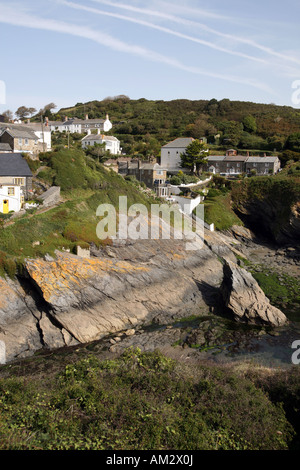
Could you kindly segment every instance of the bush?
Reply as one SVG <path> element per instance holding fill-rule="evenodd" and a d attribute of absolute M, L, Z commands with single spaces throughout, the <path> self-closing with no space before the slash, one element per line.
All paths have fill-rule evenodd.
<path fill-rule="evenodd" d="M 280 404 L 272 402 L 261 386 L 256 386 L 253 380 L 241 376 L 225 368 L 198 366 L 193 367 L 176 363 L 157 351 L 150 353 L 130 348 L 118 359 L 100 361 L 96 356 L 86 357 L 76 362 L 68 362 L 62 371 L 50 378 L 47 370 L 47 380 L 23 379 L 19 377 L 12 377 L 0 380 L 0 449 L 83 450 L 170 450 L 287 450 L 293 436 L 293 431 Z"/>
<path fill-rule="evenodd" d="M 220 195 L 220 191 L 218 189 L 210 188 L 207 194 L 207 197 L 212 198 L 217 196 Z"/>

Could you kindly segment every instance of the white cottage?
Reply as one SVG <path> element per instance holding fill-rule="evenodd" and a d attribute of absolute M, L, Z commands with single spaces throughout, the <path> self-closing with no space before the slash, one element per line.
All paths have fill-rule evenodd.
<path fill-rule="evenodd" d="M 91 134 L 90 130 L 88 133 L 81 141 L 82 145 L 83 150 L 84 149 L 90 146 L 94 146 L 96 144 L 105 144 L 105 150 L 110 152 L 113 155 L 117 155 L 121 154 L 120 142 L 116 137 L 112 136 L 101 135 L 99 130 L 97 134 Z"/>
<path fill-rule="evenodd" d="M 20 211 L 21 207 L 24 202 L 24 195 L 20 185 L 4 184 L 0 186 L 0 212 L 6 214 L 12 211 L 16 212 Z"/>

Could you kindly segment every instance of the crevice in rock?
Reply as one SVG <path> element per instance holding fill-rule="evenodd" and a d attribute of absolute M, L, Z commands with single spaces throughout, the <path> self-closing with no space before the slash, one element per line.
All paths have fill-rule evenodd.
<path fill-rule="evenodd" d="M 37 321 L 36 324 L 37 330 L 39 334 L 42 347 L 46 347 L 46 344 L 44 340 L 44 334 L 40 324 L 40 320 L 41 320 L 44 314 L 53 326 L 59 330 L 60 330 L 62 338 L 65 339 L 62 333 L 62 329 L 66 329 L 73 339 L 77 341 L 77 338 L 75 338 L 74 334 L 62 325 L 56 317 L 54 313 L 52 313 L 52 309 L 49 304 L 45 300 L 42 294 L 41 290 L 34 280 L 28 274 L 24 277 L 19 275 L 17 279 L 27 296 L 29 296 L 35 303 L 36 313 L 32 308 L 28 303 L 25 296 L 24 301 L 28 309 Z M 39 311 L 39 319 L 36 314 Z"/>

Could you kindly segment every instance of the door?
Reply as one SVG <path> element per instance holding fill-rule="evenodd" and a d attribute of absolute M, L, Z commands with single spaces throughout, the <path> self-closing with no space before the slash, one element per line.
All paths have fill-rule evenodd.
<path fill-rule="evenodd" d="M 9 204 L 8 200 L 3 200 L 3 213 L 6 214 L 9 212 Z"/>

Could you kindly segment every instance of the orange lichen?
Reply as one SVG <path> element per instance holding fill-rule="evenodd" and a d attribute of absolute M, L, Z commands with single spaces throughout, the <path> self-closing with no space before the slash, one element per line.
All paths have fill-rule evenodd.
<path fill-rule="evenodd" d="M 65 254 L 57 253 L 57 260 L 47 261 L 41 259 L 27 260 L 27 269 L 30 275 L 42 290 L 45 300 L 50 300 L 53 294 L 66 289 L 80 289 L 82 281 L 95 277 L 103 277 L 112 272 L 123 274 L 141 271 L 148 271 L 147 267 L 134 265 L 130 262 L 107 259 L 87 259 Z"/>

